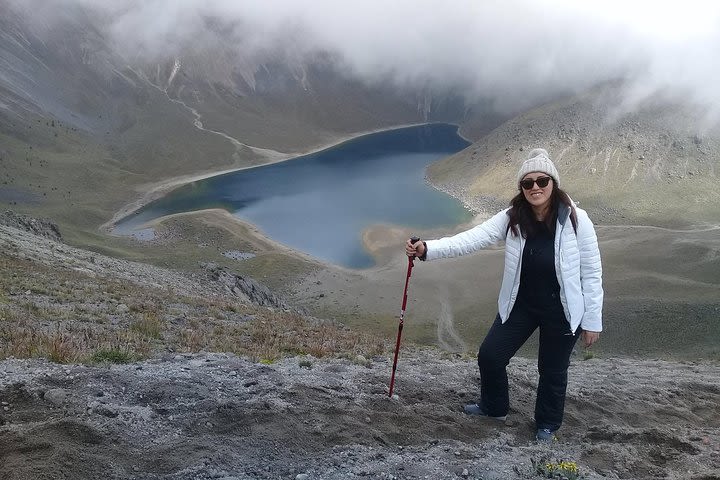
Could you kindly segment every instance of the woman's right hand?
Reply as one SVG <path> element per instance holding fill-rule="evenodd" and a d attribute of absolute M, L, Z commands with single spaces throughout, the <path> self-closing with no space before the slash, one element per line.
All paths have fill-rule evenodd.
<path fill-rule="evenodd" d="M 425 247 L 422 241 L 418 240 L 413 244 L 411 239 L 407 239 L 405 248 L 407 257 L 422 257 L 425 253 Z"/>

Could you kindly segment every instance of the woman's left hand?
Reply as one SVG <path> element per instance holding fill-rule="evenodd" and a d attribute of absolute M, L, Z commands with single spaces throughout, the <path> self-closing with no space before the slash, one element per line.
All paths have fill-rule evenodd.
<path fill-rule="evenodd" d="M 589 331 L 587 330 L 583 330 L 581 336 L 585 347 L 589 347 L 593 345 L 599 338 L 600 332 Z"/>

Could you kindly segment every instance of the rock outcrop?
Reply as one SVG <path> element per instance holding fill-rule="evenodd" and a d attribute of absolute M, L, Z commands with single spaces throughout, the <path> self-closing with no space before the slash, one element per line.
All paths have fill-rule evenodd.
<path fill-rule="evenodd" d="M 29 232 L 33 234 L 57 241 L 61 241 L 61 234 L 57 225 L 49 220 L 45 219 L 38 219 L 22 214 L 18 214 L 11 210 L 8 210 L 0 214 L 0 224 L 12 227 Z"/>
<path fill-rule="evenodd" d="M 232 273 L 225 267 L 212 263 L 207 263 L 203 265 L 207 270 L 211 281 L 217 282 L 228 292 L 256 305 L 268 307 L 277 308 L 284 310 L 293 310 L 299 313 L 306 313 L 305 309 L 293 307 L 286 302 L 283 298 L 273 292 L 267 287 L 261 284 L 249 277 Z"/>

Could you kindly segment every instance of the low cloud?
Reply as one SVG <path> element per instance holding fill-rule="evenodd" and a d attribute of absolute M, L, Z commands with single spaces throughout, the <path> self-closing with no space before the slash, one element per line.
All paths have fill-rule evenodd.
<path fill-rule="evenodd" d="M 468 99 L 491 98 L 502 111 L 521 109 L 560 93 L 579 92 L 608 80 L 624 79 L 631 85 L 629 101 L 636 101 L 658 92 L 670 93 L 720 111 L 720 91 L 715 86 L 720 70 L 716 57 L 720 47 L 720 5 L 710 1 L 663 2 L 606 0 L 601 2 L 511 0 L 478 2 L 466 0 L 433 1 L 409 0 L 348 2 L 279 0 L 264 2 L 225 0 L 118 0 L 110 3 L 91 0 L 4 0 L 31 13 L 37 22 L 45 11 L 48 23 L 62 11 L 65 16 L 84 9 L 94 12 L 107 35 L 129 56 L 158 59 L 179 55 L 188 48 L 198 51 L 221 44 L 237 51 L 238 58 L 259 58 L 277 51 L 301 57 L 327 51 L 339 59 L 346 73 L 370 83 L 391 81 L 401 87 L 450 88 L 463 93 Z"/>

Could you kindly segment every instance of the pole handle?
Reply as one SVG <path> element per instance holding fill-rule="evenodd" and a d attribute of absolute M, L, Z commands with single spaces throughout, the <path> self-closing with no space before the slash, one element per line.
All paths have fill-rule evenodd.
<path fill-rule="evenodd" d="M 419 241 L 420 241 L 420 237 L 414 236 L 413 235 L 410 239 L 411 244 L 414 245 Z M 414 254 L 413 256 L 409 258 L 416 258 Z"/>

